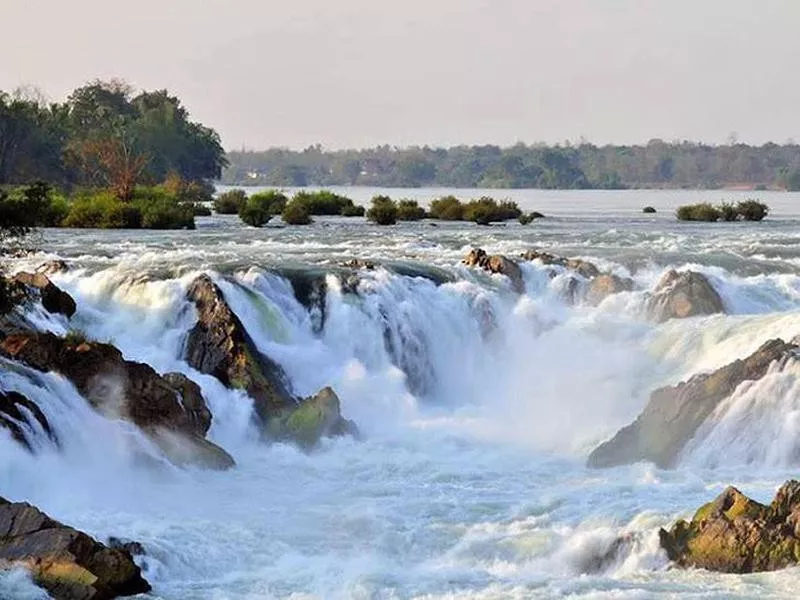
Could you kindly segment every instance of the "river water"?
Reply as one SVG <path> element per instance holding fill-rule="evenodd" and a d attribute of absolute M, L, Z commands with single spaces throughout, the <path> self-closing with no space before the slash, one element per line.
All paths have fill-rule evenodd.
<path fill-rule="evenodd" d="M 209 436 L 235 456 L 238 466 L 227 473 L 154 468 L 138 460 L 148 443 L 127 424 L 102 418 L 59 376 L 0 369 L 0 388 L 21 391 L 42 405 L 62 442 L 59 450 L 40 435 L 38 453 L 31 457 L 0 434 L 0 496 L 34 503 L 54 517 L 104 540 L 112 535 L 138 540 L 146 547 L 145 574 L 155 589 L 148 599 L 258 600 L 268 598 L 705 598 L 796 597 L 800 570 L 744 576 L 673 570 L 658 546 L 657 529 L 687 515 L 730 483 L 766 502 L 800 464 L 800 372 L 790 367 L 734 394 L 692 443 L 674 471 L 642 464 L 597 471 L 584 467 L 589 451 L 639 414 L 653 389 L 744 357 L 770 338 L 800 335 L 800 194 L 758 193 L 773 211 L 763 223 L 695 224 L 676 222 L 673 211 L 679 204 L 744 197 L 722 192 L 492 192 L 548 216 L 526 227 L 419 222 L 381 228 L 359 219 L 320 218 L 310 227 L 244 228 L 235 216 L 199 218 L 192 232 L 43 231 L 38 255 L 19 260 L 13 267 L 24 270 L 58 255 L 74 267 L 53 279 L 76 298 L 79 308 L 71 323 L 39 313 L 31 317 L 59 334 L 77 328 L 91 338 L 115 343 L 129 359 L 147 362 L 160 372 L 183 371 L 200 383 L 215 418 Z M 183 339 L 196 318 L 183 293 L 199 272 L 211 272 L 260 348 L 284 367 L 298 394 L 307 395 L 331 384 L 341 397 L 343 414 L 357 422 L 364 440 L 331 439 L 310 455 L 284 445 L 263 446 L 251 428 L 249 399 L 192 370 L 181 358 Z M 542 265 L 524 263 L 525 294 L 516 295 L 507 279 L 466 268 L 459 261 L 472 246 L 512 256 L 532 247 L 592 261 L 602 269 L 634 278 L 637 288 L 592 307 L 564 302 L 565 274 L 551 279 Z M 709 276 L 731 314 L 651 324 L 643 313 L 645 294 L 668 268 L 692 268 Z M 300 271 L 327 278 L 324 309 L 307 310 L 295 299 L 288 277 Z M 0 598 L 46 598 L 21 573 L 0 574 Z M 337 264 L 352 258 L 372 259 L 385 266 L 360 273 L 355 292 L 343 285 Z M 429 201 L 446 190 L 388 190 L 389 195 Z M 364 204 L 374 191 L 356 188 L 345 192 Z M 619 553 L 607 555 L 619 535 L 629 541 Z M 657 215 L 641 214 L 644 205 L 655 206 Z M 473 190 L 457 192 L 463 198 L 482 194 Z"/>

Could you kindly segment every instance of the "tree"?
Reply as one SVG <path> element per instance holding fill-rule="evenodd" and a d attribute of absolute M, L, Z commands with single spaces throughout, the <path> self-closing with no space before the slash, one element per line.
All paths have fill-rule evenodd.
<path fill-rule="evenodd" d="M 77 164 L 89 181 L 109 188 L 121 202 L 127 202 L 132 198 L 135 187 L 140 181 L 150 159 L 149 155 L 138 151 L 133 140 L 126 138 L 125 131 L 101 137 L 78 140 L 70 145 L 69 149 Z"/>

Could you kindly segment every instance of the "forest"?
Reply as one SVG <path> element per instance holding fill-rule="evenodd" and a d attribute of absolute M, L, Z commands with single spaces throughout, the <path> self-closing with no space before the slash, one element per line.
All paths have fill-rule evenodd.
<path fill-rule="evenodd" d="M 229 164 L 223 171 L 222 182 L 233 185 L 302 186 L 357 185 L 383 187 L 524 188 L 561 189 L 625 189 L 629 188 L 712 189 L 728 188 L 800 190 L 800 145 L 769 143 L 759 146 L 736 143 L 716 146 L 690 142 L 667 142 L 655 139 L 643 145 L 618 146 L 612 145 L 599 146 L 588 143 L 549 146 L 519 144 L 505 148 L 494 145 L 462 146 L 447 148 L 382 146 L 370 149 L 329 151 L 318 145 L 299 151 L 277 148 L 260 151 L 234 151 L 227 154 Z"/>

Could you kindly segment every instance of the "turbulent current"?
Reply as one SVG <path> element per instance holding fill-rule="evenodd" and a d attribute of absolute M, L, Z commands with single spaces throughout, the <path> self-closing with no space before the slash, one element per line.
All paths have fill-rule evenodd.
<path fill-rule="evenodd" d="M 28 316 L 42 327 L 61 334 L 78 328 L 90 338 L 114 343 L 129 359 L 148 363 L 159 372 L 182 371 L 200 384 L 214 417 L 209 437 L 234 455 L 238 466 L 225 472 L 149 467 L 140 456 L 159 453 L 131 424 L 100 417 L 63 377 L 20 369 L 0 368 L 0 388 L 34 398 L 52 423 L 60 445 L 30 431 L 38 452 L 26 453 L 0 429 L 0 496 L 33 503 L 52 516 L 101 540 L 116 536 L 140 541 L 148 551 L 142 562 L 154 599 L 377 598 L 508 598 L 795 597 L 800 581 L 798 569 L 744 576 L 672 569 L 658 542 L 658 529 L 686 516 L 731 483 L 764 502 L 800 465 L 800 370 L 774 370 L 757 382 L 737 389 L 698 432 L 672 471 L 645 463 L 609 469 L 586 468 L 588 452 L 639 415 L 653 390 L 745 357 L 770 338 L 800 335 L 800 196 L 762 193 L 773 214 L 763 223 L 689 224 L 674 221 L 675 205 L 719 197 L 690 192 L 507 193 L 527 210 L 537 209 L 549 216 L 526 227 L 419 222 L 387 227 L 368 226 L 362 219 L 320 218 L 310 227 L 244 228 L 235 216 L 199 218 L 196 232 L 43 231 L 38 254 L 17 260 L 13 269 L 30 269 L 50 258 L 64 258 L 72 269 L 51 279 L 75 298 L 79 310 L 71 321 L 37 312 Z M 363 438 L 327 440 L 311 454 L 283 444 L 265 445 L 253 430 L 250 399 L 191 368 L 181 357 L 186 334 L 197 317 L 185 290 L 199 272 L 212 275 L 259 348 L 284 368 L 297 394 L 306 396 L 329 384 L 340 395 L 343 415 L 357 423 Z M 507 277 L 465 267 L 460 260 L 472 246 L 513 257 L 532 247 L 591 261 L 601 269 L 634 279 L 636 289 L 611 296 L 597 307 L 565 301 L 566 275 L 552 276 L 536 262 L 521 263 L 525 293 L 516 293 Z M 643 315 L 647 293 L 668 268 L 699 270 L 714 284 L 730 314 L 653 323 Z M 0 574 L 0 598 L 35 599 L 47 597 L 20 572 Z M 373 260 L 377 268 L 353 271 L 339 266 L 352 258 Z M 412 195 L 426 201 L 442 192 L 416 189 Z M 655 216 L 640 213 L 648 203 L 659 210 Z M 370 191 L 347 190 L 364 202 Z"/>

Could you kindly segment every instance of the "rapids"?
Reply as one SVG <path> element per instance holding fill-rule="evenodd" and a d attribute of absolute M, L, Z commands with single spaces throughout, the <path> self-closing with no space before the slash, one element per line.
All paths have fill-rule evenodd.
<path fill-rule="evenodd" d="M 358 219 L 320 218 L 308 228 L 244 228 L 235 217 L 202 217 L 193 232 L 43 231 L 39 254 L 16 260 L 13 269 L 29 269 L 58 256 L 73 267 L 52 279 L 75 298 L 79 309 L 71 322 L 37 311 L 28 316 L 41 327 L 62 334 L 77 328 L 90 338 L 115 343 L 128 359 L 146 362 L 160 372 L 182 371 L 201 385 L 214 417 L 209 436 L 233 454 L 239 466 L 224 473 L 143 464 L 142 453 L 161 461 L 158 452 L 132 425 L 98 416 L 63 377 L 0 365 L 0 390 L 17 390 L 38 402 L 55 430 L 57 443 L 33 428 L 28 433 L 38 453 L 28 455 L 0 429 L 0 496 L 31 502 L 61 521 L 103 540 L 112 535 L 141 541 L 149 552 L 142 562 L 156 600 L 253 600 L 267 598 L 507 598 L 794 597 L 800 585 L 800 569 L 744 577 L 669 569 L 656 532 L 713 497 L 728 483 L 763 501 L 800 465 L 800 371 L 791 367 L 737 390 L 700 431 L 675 470 L 664 471 L 646 463 L 599 471 L 584 467 L 588 452 L 638 415 L 653 390 L 746 356 L 768 339 L 800 335 L 800 195 L 760 193 L 774 212 L 764 223 L 677 224 L 671 214 L 677 204 L 719 199 L 715 192 L 509 192 L 505 195 L 549 216 L 526 227 L 419 222 L 379 229 Z M 196 313 L 183 296 L 194 275 L 210 272 L 259 348 L 283 366 L 299 396 L 331 384 L 341 397 L 343 415 L 359 424 L 364 440 L 328 440 L 310 455 L 287 445 L 262 445 L 251 425 L 249 398 L 194 370 L 181 359 L 181 350 Z M 531 246 L 592 261 L 603 269 L 635 279 L 636 291 L 614 295 L 595 308 L 563 301 L 564 276 L 551 277 L 536 263 L 522 264 L 526 293 L 515 295 L 507 279 L 460 265 L 460 259 L 473 246 L 514 257 Z M 691 268 L 708 275 L 731 313 L 652 325 L 643 316 L 645 293 L 667 268 Z M 37 599 L 46 597 L 20 572 L 0 574 L 0 598 Z M 292 289 L 299 273 L 316 282 L 318 295 L 302 305 Z M 338 264 L 354 257 L 378 261 L 377 269 L 358 271 L 357 282 Z M 389 192 L 427 200 L 446 192 L 435 190 Z M 364 202 L 371 191 L 357 188 L 346 193 Z M 620 534 L 627 539 L 618 552 L 608 554 Z M 640 214 L 648 203 L 660 211 L 655 215 Z"/>

